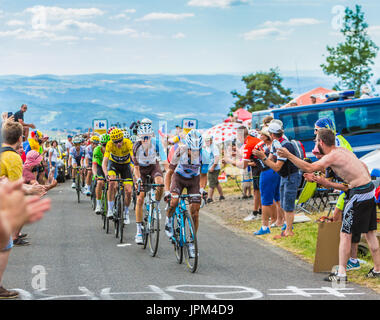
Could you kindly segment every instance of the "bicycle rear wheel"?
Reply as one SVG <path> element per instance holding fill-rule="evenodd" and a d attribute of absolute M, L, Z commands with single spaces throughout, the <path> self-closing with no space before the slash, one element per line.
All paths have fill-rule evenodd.
<path fill-rule="evenodd" d="M 80 197 L 81 189 L 80 185 L 81 183 L 80 174 L 78 171 L 76 178 L 76 186 L 77 198 L 79 204 L 80 202 Z"/>
<path fill-rule="evenodd" d="M 198 247 L 196 233 L 194 226 L 193 220 L 189 212 L 186 212 L 184 216 L 184 235 L 185 242 L 183 248 L 184 246 L 184 252 L 185 260 L 190 271 L 190 272 L 194 273 L 196 271 L 198 264 Z M 193 256 L 191 255 L 190 250 L 190 246 L 192 245 L 194 249 L 192 250 Z"/>
<path fill-rule="evenodd" d="M 120 237 L 119 236 L 119 218 L 120 202 L 119 195 L 117 195 L 115 200 L 115 204 L 116 216 L 115 214 L 113 218 L 114 222 L 114 230 L 116 238 Z"/>
<path fill-rule="evenodd" d="M 172 240 L 173 242 L 175 255 L 178 263 L 181 264 L 183 261 L 183 248 L 180 242 L 180 223 L 176 214 L 174 214 L 173 219 L 173 236 L 174 240 Z"/>
<path fill-rule="evenodd" d="M 150 254 L 153 258 L 156 254 L 158 250 L 159 238 L 159 228 L 160 224 L 158 212 L 156 206 L 152 201 L 150 211 L 151 209 L 148 238 L 150 253 Z"/>
<path fill-rule="evenodd" d="M 95 191 L 96 187 L 96 181 L 95 178 L 92 182 L 91 187 L 91 206 L 94 211 L 96 208 L 96 195 Z"/>
<path fill-rule="evenodd" d="M 146 249 L 148 242 L 149 232 L 148 221 L 149 217 L 148 213 L 146 213 L 144 218 L 143 219 L 142 227 L 143 239 L 143 249 Z"/>

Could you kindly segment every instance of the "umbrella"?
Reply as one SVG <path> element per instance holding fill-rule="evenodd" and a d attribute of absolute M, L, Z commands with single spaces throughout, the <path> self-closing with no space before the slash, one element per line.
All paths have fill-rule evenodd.
<path fill-rule="evenodd" d="M 209 129 L 205 132 L 205 135 L 208 135 L 213 137 L 213 141 L 217 144 L 222 143 L 226 141 L 231 141 L 237 138 L 237 128 L 238 128 L 243 124 L 239 123 L 229 123 L 225 122 L 220 124 L 219 124 Z"/>
<path fill-rule="evenodd" d="M 242 108 L 238 109 L 238 110 L 234 112 L 234 116 L 235 116 L 239 119 L 243 121 L 245 121 L 251 119 L 252 119 L 252 114 L 248 111 Z"/>

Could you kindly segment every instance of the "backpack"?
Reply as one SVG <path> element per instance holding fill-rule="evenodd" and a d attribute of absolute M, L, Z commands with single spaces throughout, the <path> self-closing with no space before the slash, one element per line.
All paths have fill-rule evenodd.
<path fill-rule="evenodd" d="M 302 160 L 306 158 L 306 154 L 305 149 L 302 143 L 298 140 L 293 140 L 289 141 L 291 142 L 296 152 L 296 156 Z"/>
<path fill-rule="evenodd" d="M 6 152 L 7 151 L 11 151 L 17 153 L 17 151 L 12 148 L 8 146 L 6 147 L 1 147 L 0 149 L 0 153 Z"/>

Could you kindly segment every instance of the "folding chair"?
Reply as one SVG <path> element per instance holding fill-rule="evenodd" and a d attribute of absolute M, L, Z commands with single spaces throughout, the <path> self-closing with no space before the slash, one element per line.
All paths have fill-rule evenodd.
<path fill-rule="evenodd" d="M 309 211 L 306 209 L 306 205 L 312 207 L 315 211 L 319 210 L 317 208 L 310 204 L 310 202 L 315 193 L 317 188 L 317 184 L 316 182 L 312 182 L 306 181 L 302 190 L 298 198 L 295 203 L 296 205 L 296 214 L 300 211 L 304 211 L 306 213 L 311 214 L 313 213 Z"/>

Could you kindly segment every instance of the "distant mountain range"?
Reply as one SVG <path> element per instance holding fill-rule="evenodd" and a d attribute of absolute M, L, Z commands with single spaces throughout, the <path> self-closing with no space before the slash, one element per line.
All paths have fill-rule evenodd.
<path fill-rule="evenodd" d="M 176 124 L 180 124 L 183 118 L 198 118 L 200 128 L 208 128 L 223 121 L 234 101 L 230 92 L 234 90 L 244 93 L 245 87 L 241 79 L 243 75 L 151 75 L 129 74 L 92 74 L 90 75 L 58 76 L 54 75 L 41 75 L 28 77 L 14 75 L 0 76 L 0 112 L 9 111 L 15 113 L 24 102 L 29 106 L 25 118 L 26 122 L 33 123 L 41 130 L 84 129 L 92 126 L 92 119 L 107 119 L 110 124 L 117 122 L 128 125 L 133 121 L 147 117 L 154 121 L 157 128 L 159 121 L 167 121 L 169 128 L 173 128 Z M 283 86 L 293 89 L 294 96 L 320 86 L 330 88 L 334 85 L 331 79 L 323 77 L 284 77 Z"/>

